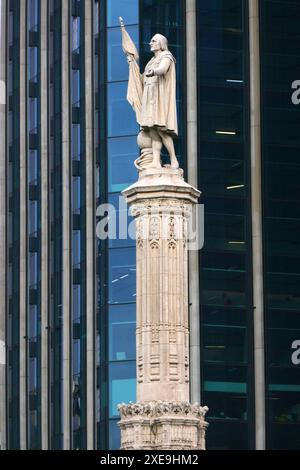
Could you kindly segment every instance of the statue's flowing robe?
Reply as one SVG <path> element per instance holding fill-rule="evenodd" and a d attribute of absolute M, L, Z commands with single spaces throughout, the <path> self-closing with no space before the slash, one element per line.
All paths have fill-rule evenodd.
<path fill-rule="evenodd" d="M 163 131 L 177 136 L 178 132 L 176 102 L 176 79 L 175 60 L 170 51 L 164 51 L 157 57 L 153 57 L 147 65 L 143 77 L 143 91 L 141 111 L 141 115 L 139 123 L 142 129 L 146 130 L 155 126 L 159 128 Z M 152 77 L 146 77 L 147 72 L 151 69 L 155 71 L 156 68 L 159 68 L 163 59 L 169 60 L 170 64 L 166 73 L 162 75 L 156 75 Z"/>

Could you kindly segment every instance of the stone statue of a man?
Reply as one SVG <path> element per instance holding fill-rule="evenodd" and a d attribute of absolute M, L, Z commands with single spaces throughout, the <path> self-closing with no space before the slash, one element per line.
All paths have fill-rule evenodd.
<path fill-rule="evenodd" d="M 171 167 L 175 169 L 179 167 L 175 152 L 173 139 L 178 135 L 176 103 L 176 80 L 175 59 L 168 49 L 168 42 L 166 38 L 160 34 L 157 34 L 151 39 L 150 46 L 154 56 L 146 66 L 144 74 L 140 74 L 139 68 L 136 62 L 138 55 L 136 49 L 124 27 L 122 20 L 120 18 L 123 36 L 123 49 L 126 54 L 130 69 L 127 99 L 135 110 L 138 122 L 141 128 L 141 132 L 138 138 L 138 142 L 142 152 L 141 158 L 137 162 L 138 168 L 161 168 L 161 151 L 163 144 L 166 148 L 170 157 Z"/>

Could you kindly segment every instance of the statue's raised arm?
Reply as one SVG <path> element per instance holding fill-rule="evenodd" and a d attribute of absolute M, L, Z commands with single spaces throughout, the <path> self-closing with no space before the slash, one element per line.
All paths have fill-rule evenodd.
<path fill-rule="evenodd" d="M 120 21 L 122 33 L 122 45 L 129 64 L 129 78 L 127 98 L 136 113 L 137 121 L 141 128 L 138 138 L 138 143 L 141 149 L 141 156 L 136 162 L 137 169 L 148 168 L 161 168 L 161 151 L 163 144 L 168 151 L 172 168 L 176 170 L 179 166 L 175 151 L 173 139 L 178 135 L 176 100 L 176 60 L 168 48 L 168 41 L 163 35 L 157 34 L 151 39 L 150 46 L 154 56 L 147 64 L 143 76 L 141 76 L 138 64 L 138 52 L 132 40 L 126 31 L 122 17 Z"/>

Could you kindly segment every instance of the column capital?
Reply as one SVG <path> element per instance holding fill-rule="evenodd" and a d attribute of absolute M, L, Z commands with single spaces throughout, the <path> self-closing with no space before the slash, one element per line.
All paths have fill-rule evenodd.
<path fill-rule="evenodd" d="M 165 205 L 165 200 L 176 201 L 176 204 L 180 204 L 181 201 L 192 204 L 196 204 L 200 198 L 201 192 L 184 181 L 183 170 L 179 169 L 173 169 L 167 166 L 159 169 L 146 169 L 139 172 L 139 180 L 128 188 L 122 192 L 128 204 L 130 205 L 145 201 L 147 205 L 148 201 L 158 200 L 160 204 Z"/>

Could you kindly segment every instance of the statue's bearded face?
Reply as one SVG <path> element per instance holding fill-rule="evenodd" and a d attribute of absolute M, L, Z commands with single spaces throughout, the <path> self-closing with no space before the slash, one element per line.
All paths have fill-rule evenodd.
<path fill-rule="evenodd" d="M 150 45 L 151 52 L 155 52 L 161 50 L 161 46 L 159 37 L 155 36 L 151 39 L 149 46 Z"/>

